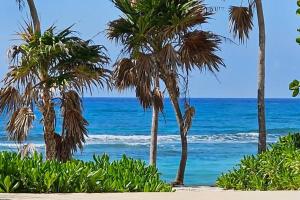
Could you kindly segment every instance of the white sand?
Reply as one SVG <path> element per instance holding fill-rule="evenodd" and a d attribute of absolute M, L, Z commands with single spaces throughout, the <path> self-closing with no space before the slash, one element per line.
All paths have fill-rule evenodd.
<path fill-rule="evenodd" d="M 261 200 L 300 200 L 300 191 L 289 191 L 255 192 L 226 191 L 217 188 L 205 187 L 198 187 L 194 188 L 178 188 L 177 192 L 169 193 L 118 193 L 110 194 L 112 193 L 96 194 L 0 194 L 0 200 L 20 199 L 21 200 L 32 200 L 43 199 L 60 200 L 64 199 L 69 200 L 77 200 L 81 199 L 86 200 Z"/>

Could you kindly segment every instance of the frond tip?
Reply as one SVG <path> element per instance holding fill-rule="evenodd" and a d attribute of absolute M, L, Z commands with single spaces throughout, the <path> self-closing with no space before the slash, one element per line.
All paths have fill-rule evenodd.
<path fill-rule="evenodd" d="M 240 42 L 243 43 L 249 38 L 249 32 L 252 30 L 253 26 L 253 17 L 252 8 L 250 7 L 243 7 L 231 6 L 229 10 L 230 32 L 231 31 L 233 34 L 234 38 L 238 37 Z"/>
<path fill-rule="evenodd" d="M 154 89 L 152 95 L 154 108 L 155 107 L 157 108 L 159 112 L 163 112 L 164 106 L 164 101 L 163 103 L 164 99 L 163 94 L 159 89 L 158 87 Z"/>
<path fill-rule="evenodd" d="M 9 87 L 4 88 L 0 89 L 0 113 L 7 113 L 7 114 L 15 111 L 20 107 L 21 101 L 21 96 L 18 90 L 14 87 L 9 86 Z"/>
<path fill-rule="evenodd" d="M 186 134 L 191 127 L 192 125 L 192 119 L 194 118 L 195 114 L 195 109 L 192 105 L 191 107 L 187 102 L 185 105 L 184 125 L 184 129 Z"/>
<path fill-rule="evenodd" d="M 8 135 L 10 140 L 16 141 L 20 143 L 21 143 L 26 139 L 35 117 L 33 111 L 29 108 L 24 107 L 17 110 L 13 113 L 11 118 L 7 125 L 7 131 L 9 135 Z"/>

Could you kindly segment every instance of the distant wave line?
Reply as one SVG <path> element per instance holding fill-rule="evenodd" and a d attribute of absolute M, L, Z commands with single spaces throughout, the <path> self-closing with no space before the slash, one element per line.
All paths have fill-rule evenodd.
<path fill-rule="evenodd" d="M 127 145 L 132 146 L 145 145 L 149 145 L 151 137 L 148 135 L 105 135 L 89 135 L 89 137 L 86 137 L 86 145 Z M 203 135 L 188 135 L 188 141 L 190 144 L 211 143 L 253 143 L 257 142 L 258 138 L 258 133 L 247 133 L 225 134 Z M 158 138 L 158 144 L 164 145 L 171 144 L 180 144 L 180 135 L 159 135 Z M 4 147 L 15 148 L 19 147 L 19 144 L 8 142 L 0 142 L 0 147 Z M 276 141 L 280 135 L 278 134 L 270 134 L 267 141 L 272 143 Z M 44 147 L 43 143 L 32 143 L 38 148 Z"/>
<path fill-rule="evenodd" d="M 248 143 L 257 142 L 258 133 L 239 133 L 235 134 L 225 134 L 203 135 L 188 135 L 188 142 L 192 144 L 195 143 Z M 130 145 L 134 144 L 145 145 L 149 145 L 151 137 L 147 135 L 133 135 L 129 136 L 113 135 L 90 135 L 87 139 L 87 144 L 126 144 Z M 180 135 L 164 135 L 162 136 L 158 136 L 158 144 L 180 143 Z M 275 142 L 280 135 L 274 134 L 268 136 L 268 142 Z"/>

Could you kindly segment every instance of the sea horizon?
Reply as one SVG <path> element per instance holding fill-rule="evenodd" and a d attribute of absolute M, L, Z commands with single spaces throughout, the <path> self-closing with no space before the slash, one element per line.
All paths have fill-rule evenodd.
<path fill-rule="evenodd" d="M 183 97 L 179 98 L 182 100 L 187 99 L 208 99 L 206 100 L 215 99 L 225 99 L 240 100 L 247 99 L 254 100 L 258 99 L 255 97 L 194 97 L 182 98 Z M 137 99 L 137 97 L 118 96 L 117 96 L 84 96 L 83 99 L 94 98 L 112 99 Z M 299 98 L 291 97 L 268 97 L 264 99 L 267 100 L 291 100 L 300 101 L 300 99 Z M 164 99 L 171 99 L 168 97 L 164 97 Z"/>

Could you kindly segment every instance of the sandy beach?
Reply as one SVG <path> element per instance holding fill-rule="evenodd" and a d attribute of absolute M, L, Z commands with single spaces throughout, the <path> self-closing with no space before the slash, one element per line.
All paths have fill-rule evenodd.
<path fill-rule="evenodd" d="M 252 192 L 230 191 L 225 191 L 217 188 L 202 187 L 198 188 L 179 188 L 176 192 L 170 193 L 114 193 L 92 194 L 82 194 L 84 193 L 77 194 L 0 194 L 0 200 L 38 200 L 48 199 L 55 200 L 59 200 L 63 199 L 68 200 L 76 200 L 80 199 L 91 200 L 151 200 L 155 199 L 158 200 L 183 200 L 181 199 L 190 200 L 251 200 L 256 200 L 260 199 L 264 200 L 268 199 L 277 200 L 298 200 L 300 196 L 300 191 L 284 191 Z"/>

